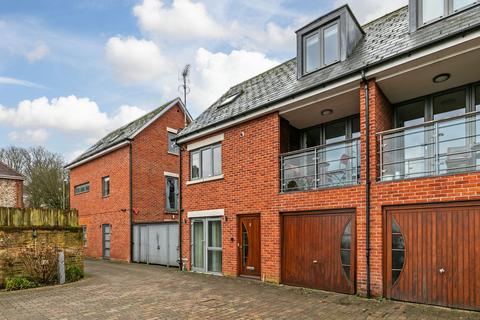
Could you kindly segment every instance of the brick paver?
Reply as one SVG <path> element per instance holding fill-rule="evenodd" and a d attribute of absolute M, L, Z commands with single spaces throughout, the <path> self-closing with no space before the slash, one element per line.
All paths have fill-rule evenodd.
<path fill-rule="evenodd" d="M 297 288 L 265 284 L 257 281 L 182 272 L 161 267 L 132 264 L 124 264 L 101 261 L 86 261 L 87 279 L 73 284 L 14 292 L 0 292 L 0 319 L 276 319 L 349 319 L 480 319 L 480 313 L 389 301 L 370 300 L 351 296 Z"/>

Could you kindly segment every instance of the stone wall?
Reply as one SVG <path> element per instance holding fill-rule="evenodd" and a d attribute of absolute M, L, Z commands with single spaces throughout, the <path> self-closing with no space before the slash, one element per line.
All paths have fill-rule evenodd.
<path fill-rule="evenodd" d="M 29 247 L 34 247 L 38 248 L 45 245 L 58 248 L 58 250 L 63 250 L 65 254 L 65 266 L 76 265 L 83 270 L 83 254 L 82 229 L 78 225 L 78 213 L 74 210 L 69 211 L 50 209 L 46 210 L 42 209 L 20 209 L 0 207 L 0 287 L 2 286 L 6 277 L 19 276 L 27 276 L 21 257 L 22 250 Z"/>
<path fill-rule="evenodd" d="M 16 181 L 12 180 L 0 179 L 0 206 L 3 207 L 16 207 L 17 202 L 16 189 L 17 191 L 16 185 Z"/>

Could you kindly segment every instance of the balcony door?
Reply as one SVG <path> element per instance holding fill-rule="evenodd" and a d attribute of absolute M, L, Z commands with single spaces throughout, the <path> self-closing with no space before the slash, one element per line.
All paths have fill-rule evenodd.
<path fill-rule="evenodd" d="M 218 274 L 222 272 L 222 233 L 221 218 L 203 218 L 201 219 L 193 219 L 191 222 L 191 258 L 192 264 L 191 266 L 193 271 Z"/>

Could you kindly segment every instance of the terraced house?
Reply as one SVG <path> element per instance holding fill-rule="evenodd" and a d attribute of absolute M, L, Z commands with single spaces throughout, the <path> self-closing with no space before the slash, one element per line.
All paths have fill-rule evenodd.
<path fill-rule="evenodd" d="M 70 205 L 79 210 L 79 221 L 83 228 L 85 253 L 88 257 L 161 264 L 172 266 L 178 266 L 178 183 L 180 162 L 178 148 L 173 142 L 176 132 L 190 122 L 191 118 L 180 99 L 178 98 L 164 104 L 140 118 L 106 135 L 68 165 L 70 180 Z"/>
<path fill-rule="evenodd" d="M 181 145 L 182 237 L 182 263 L 190 270 L 223 275 L 251 277 L 263 280 L 353 294 L 382 296 L 393 299 L 469 309 L 480 309 L 480 129 L 480 5 L 476 0 L 410 0 L 410 5 L 361 26 L 348 6 L 340 7 L 297 30 L 297 57 L 233 87 L 179 134 L 177 142 Z"/>

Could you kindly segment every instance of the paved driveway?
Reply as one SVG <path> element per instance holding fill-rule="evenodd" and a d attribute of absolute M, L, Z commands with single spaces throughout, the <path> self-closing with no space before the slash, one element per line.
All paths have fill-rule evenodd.
<path fill-rule="evenodd" d="M 86 261 L 88 277 L 83 281 L 63 286 L 0 293 L 0 319 L 276 319 L 451 319 L 480 319 L 480 313 L 476 313 L 388 301 L 369 300 L 350 296 L 296 288 L 264 284 L 257 281 L 178 272 L 174 269 L 134 264 L 123 264 L 100 261 Z"/>

